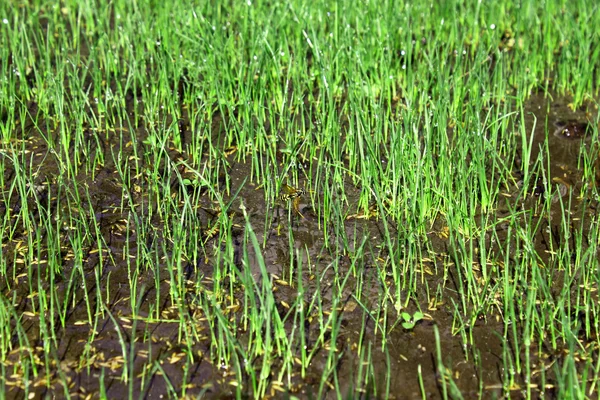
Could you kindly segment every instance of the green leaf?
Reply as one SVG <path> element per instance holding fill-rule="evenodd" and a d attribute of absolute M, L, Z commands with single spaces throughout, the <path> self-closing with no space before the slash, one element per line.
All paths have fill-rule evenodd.
<path fill-rule="evenodd" d="M 413 320 L 415 323 L 423 319 L 424 315 L 422 312 L 418 311 L 413 314 Z"/>
<path fill-rule="evenodd" d="M 406 330 L 410 330 L 414 328 L 415 324 L 411 322 L 405 322 L 403 323 L 402 324 L 403 328 L 408 329 Z"/>

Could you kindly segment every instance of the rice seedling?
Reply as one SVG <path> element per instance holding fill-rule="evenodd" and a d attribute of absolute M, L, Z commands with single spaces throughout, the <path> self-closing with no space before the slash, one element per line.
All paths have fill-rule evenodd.
<path fill-rule="evenodd" d="M 529 1 L 496 3 L 350 2 L 221 3 L 124 1 L 98 2 L 36 0 L 0 3 L 0 244 L 0 389 L 10 397 L 138 396 L 157 394 L 172 398 L 203 396 L 353 398 L 595 397 L 600 383 L 598 297 L 598 203 L 597 26 L 599 14 L 592 2 Z"/>

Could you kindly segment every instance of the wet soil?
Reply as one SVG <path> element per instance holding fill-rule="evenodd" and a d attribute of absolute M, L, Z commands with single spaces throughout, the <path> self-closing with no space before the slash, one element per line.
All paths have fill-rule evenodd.
<path fill-rule="evenodd" d="M 15 368 L 25 353 L 39 369 L 35 383 L 36 395 L 87 395 L 98 393 L 102 381 L 108 397 L 128 396 L 131 392 L 153 397 L 181 393 L 185 384 L 187 394 L 219 399 L 235 397 L 234 371 L 211 362 L 210 331 L 201 302 L 189 298 L 186 309 L 174 307 L 168 299 L 170 276 L 166 269 L 156 275 L 148 270 L 137 278 L 143 293 L 138 304 L 140 316 L 161 316 L 153 323 L 132 320 L 129 266 L 132 257 L 160 257 L 149 253 L 171 242 L 163 228 L 173 222 L 159 211 L 149 183 L 153 178 L 170 181 L 174 192 L 185 191 L 200 198 L 196 222 L 207 233 L 220 212 L 207 190 L 182 186 L 176 176 L 194 178 L 179 161 L 199 164 L 186 150 L 166 149 L 161 160 L 151 159 L 147 146 L 148 128 L 143 126 L 136 133 L 138 143 L 119 143 L 117 132 L 84 127 L 86 156 L 104 160 L 90 171 L 81 164 L 70 180 L 58 173 L 62 161 L 39 135 L 58 136 L 55 130 L 36 131 L 25 122 L 23 131 L 17 132 L 20 164 L 35 166 L 34 181 L 28 183 L 28 200 L 13 194 L 0 203 L 0 212 L 12 219 L 10 235 L 5 233 L 2 251 L 8 267 L 7 279 L 0 284 L 1 293 L 13 303 L 21 318 L 30 349 L 19 348 L 19 337 L 12 338 L 14 349 L 5 365 Z M 409 331 L 398 325 L 382 334 L 374 315 L 395 319 L 395 309 L 376 310 L 382 302 L 376 264 L 390 256 L 374 246 L 363 259 L 351 259 L 358 246 L 383 242 L 384 231 L 381 220 L 352 218 L 331 222 L 340 230 L 327 232 L 319 222 L 317 194 L 302 196 L 299 206 L 302 218 L 289 207 L 270 203 L 248 176 L 251 160 L 242 163 L 217 136 L 201 139 L 193 136 L 185 112 L 179 121 L 181 149 L 204 139 L 223 149 L 223 175 L 220 190 L 230 189 L 244 203 L 234 202 L 231 210 L 232 264 L 240 266 L 246 261 L 257 280 L 262 271 L 251 246 L 247 261 L 242 260 L 246 212 L 259 243 L 267 243 L 262 252 L 269 276 L 273 279 L 278 310 L 283 316 L 298 294 L 292 282 L 302 279 L 308 299 L 318 293 L 324 310 L 341 313 L 341 325 L 330 345 L 338 349 L 334 375 L 342 395 L 354 398 L 420 398 L 423 390 L 427 399 L 441 398 L 440 373 L 449 373 L 465 398 L 502 396 L 505 348 L 504 325 L 496 314 L 482 315 L 471 332 L 472 344 L 467 345 L 454 328 L 453 292 L 458 289 L 457 274 L 451 271 L 446 281 L 430 271 L 443 270 L 445 264 L 452 263 L 448 238 L 439 234 L 445 227 L 441 219 L 423 247 L 425 277 L 421 299 L 427 299 L 424 287 L 435 288 L 442 282 L 449 291 L 444 302 L 429 304 L 425 319 Z M 520 206 L 533 209 L 542 196 L 557 196 L 552 213 L 564 213 L 563 204 L 570 195 L 570 213 L 596 215 L 597 199 L 572 195 L 591 192 L 582 183 L 579 155 L 580 146 L 592 146 L 598 135 L 587 110 L 572 112 L 567 99 L 551 98 L 536 94 L 525 107 L 526 132 L 533 132 L 533 150 L 548 152 L 550 180 L 533 179 L 531 196 Z M 271 385 L 269 397 L 336 398 L 333 380 L 325 389 L 319 386 L 328 363 L 326 350 L 318 352 L 305 376 L 295 375 L 291 384 L 281 388 Z M 59 299 L 71 299 L 64 330 L 59 321 L 43 320 L 28 295 L 39 281 L 39 290 L 55 290 Z M 183 261 L 182 272 L 187 285 L 203 284 L 209 290 L 216 285 L 214 253 Z M 33 222 L 41 220 L 40 215 L 56 215 L 60 237 L 48 238 L 52 230 L 41 227 L 39 255 L 23 254 L 23 246 L 34 227 L 18 216 L 25 206 Z M 533 245 L 543 262 L 549 262 L 548 251 L 565 239 L 556 235 L 559 230 L 551 221 L 542 223 Z M 180 313 L 186 313 L 203 339 L 194 343 L 191 356 L 180 341 Z M 96 222 L 100 231 L 83 240 L 84 250 L 71 247 L 74 220 Z M 49 366 L 42 361 L 45 345 L 39 333 L 41 328 L 54 330 L 56 359 Z M 120 173 L 126 159 L 140 164 L 142 173 L 130 177 L 128 187 L 123 187 Z M 16 375 L 5 382 L 9 398 L 24 398 L 22 375 Z M 362 285 L 362 293 L 342 293 L 342 306 L 333 299 L 341 276 L 348 277 L 347 289 Z M 84 297 L 104 313 L 93 329 L 83 322 L 88 316 Z M 134 203 L 149 213 L 148 225 L 137 225 L 127 207 Z M 541 369 L 559 359 L 560 355 L 532 354 L 534 368 Z M 4 187 L 10 187 L 17 172 L 4 152 Z M 134 380 L 130 387 L 121 376 L 127 366 L 131 378 L 150 368 L 156 368 L 147 380 Z M 434 326 L 438 327 L 446 372 L 438 369 Z M 317 321 L 305 322 L 309 345 L 315 345 L 319 327 Z M 355 206 L 361 191 L 351 184 L 343 183 L 350 204 Z M 309 259 L 300 278 L 296 276 L 292 264 L 300 254 Z M 211 249 L 225 247 L 218 235 L 200 235 Z M 218 132 L 225 117 L 217 113 L 210 117 L 214 132 Z M 370 360 L 358 359 L 358 347 L 369 347 Z M 133 93 L 128 99 L 130 113 L 141 106 Z M 510 240 L 500 224 L 496 232 L 500 241 Z M 125 365 L 124 352 L 133 355 L 133 365 Z M 265 208 L 277 209 L 273 218 L 265 218 Z M 184 369 L 185 359 L 193 356 L 192 370 Z M 62 265 L 62 271 L 47 271 L 46 265 Z M 506 193 L 508 199 L 520 189 L 517 185 Z M 70 383 L 66 390 L 57 383 L 60 378 Z M 511 211 L 511 207 L 497 210 L 500 217 Z M 516 385 L 513 395 L 519 397 L 523 386 Z M 341 239 L 341 233 L 352 240 L 349 247 Z M 361 264 L 360 275 L 351 273 L 356 264 Z M 50 274 L 55 274 L 54 287 L 48 285 Z M 234 303 L 241 301 L 237 292 L 233 294 Z M 75 271 L 84 270 L 85 281 Z M 241 330 L 239 341 L 248 340 Z M 295 240 L 290 249 L 289 232 Z M 356 392 L 358 386 L 372 391 Z M 552 382 L 551 371 L 545 381 Z M 30 268 L 37 276 L 28 276 Z"/>

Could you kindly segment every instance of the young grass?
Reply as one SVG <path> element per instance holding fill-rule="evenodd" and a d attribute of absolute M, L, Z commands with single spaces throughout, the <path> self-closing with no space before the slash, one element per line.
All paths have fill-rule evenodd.
<path fill-rule="evenodd" d="M 396 390 L 389 359 L 383 372 L 374 363 L 400 329 L 401 313 L 432 307 L 439 319 L 451 313 L 468 361 L 479 320 L 503 322 L 502 396 L 521 384 L 523 397 L 534 398 L 554 384 L 553 396 L 591 397 L 598 391 L 598 277 L 597 245 L 600 227 L 593 211 L 598 198 L 597 126 L 592 121 L 590 137 L 571 149 L 583 182 L 566 185 L 554 162 L 559 152 L 551 143 L 552 107 L 531 118 L 527 100 L 533 91 L 571 93 L 573 110 L 597 95 L 599 54 L 596 31 L 600 13 L 586 0 L 565 7 L 560 2 L 444 3 L 411 2 L 313 3 L 293 0 L 285 4 L 248 3 L 130 2 L 88 3 L 66 0 L 60 6 L 41 0 L 16 8 L 12 2 L 0 3 L 0 60 L 0 148 L 1 226 L 0 359 L 13 364 L 0 370 L 0 389 L 11 391 L 13 375 L 29 378 L 17 396 L 29 396 L 40 384 L 68 397 L 79 370 L 66 372 L 56 366 L 71 356 L 58 353 L 80 326 L 91 330 L 79 360 L 105 397 L 121 383 L 129 397 L 152 389 L 154 377 L 162 374 L 167 397 L 196 395 L 195 353 L 201 346 L 222 378 L 215 389 L 258 398 L 295 387 L 312 373 L 321 375 L 309 390 L 340 398 L 347 386 L 368 396 L 386 396 Z M 442 347 L 449 346 L 435 327 L 437 372 L 443 397 L 461 397 Z M 97 356 L 105 323 L 116 329 L 120 367 L 111 371 Z M 137 362 L 136 352 L 142 347 L 166 357 L 180 347 L 187 356 L 176 374 L 155 358 Z M 350 297 L 362 307 L 364 317 L 358 333 L 346 330 L 344 302 Z M 174 346 L 153 347 L 150 327 L 159 322 L 169 327 Z M 284 183 L 305 191 L 298 202 L 276 203 Z M 358 360 L 351 386 L 344 382 L 338 368 L 348 359 Z M 422 396 L 430 373 L 421 367 L 417 372 Z M 549 351 L 558 355 L 552 367 L 544 364 Z M 344 338 L 357 341 L 357 348 L 343 347 Z M 133 381 L 140 373 L 144 379 L 139 388 Z M 135 330 L 145 321 L 143 337 Z"/>

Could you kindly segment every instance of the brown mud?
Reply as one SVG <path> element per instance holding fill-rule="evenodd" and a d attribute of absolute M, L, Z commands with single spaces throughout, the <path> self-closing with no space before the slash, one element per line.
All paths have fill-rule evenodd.
<path fill-rule="evenodd" d="M 394 308 L 375 310 L 383 303 L 376 262 L 387 258 L 385 250 L 372 248 L 362 260 L 350 259 L 359 246 L 382 242 L 384 231 L 381 220 L 353 218 L 333 222 L 351 243 L 324 232 L 310 194 L 303 196 L 298 206 L 303 218 L 284 204 L 271 204 L 276 210 L 273 218 L 264 218 L 268 201 L 249 179 L 250 162 L 238 162 L 217 136 L 204 139 L 223 149 L 221 190 L 239 191 L 231 209 L 231 244 L 221 243 L 218 232 L 207 235 L 221 212 L 204 188 L 182 185 L 178 177 L 195 179 L 178 161 L 195 162 L 184 152 L 167 148 L 159 161 L 151 158 L 145 144 L 150 128 L 142 126 L 136 134 L 137 143 L 118 143 L 116 134 L 84 127 L 86 157 L 104 158 L 102 165 L 91 171 L 80 165 L 72 179 L 64 180 L 58 173 L 61 161 L 27 122 L 25 130 L 16 133 L 21 165 L 33 165 L 35 179 L 26 190 L 31 199 L 10 196 L 0 203 L 0 213 L 12 216 L 12 231 L 2 244 L 3 259 L 7 260 L 9 279 L 0 283 L 2 294 L 16 305 L 30 348 L 26 351 L 39 369 L 34 385 L 38 396 L 69 394 L 95 398 L 103 382 L 108 398 L 124 397 L 133 392 L 148 397 L 181 395 L 184 384 L 187 395 L 218 399 L 235 398 L 237 388 L 231 384 L 235 372 L 211 362 L 210 329 L 203 316 L 202 303 L 189 299 L 187 309 L 175 308 L 168 299 L 170 277 L 166 269 L 155 275 L 149 271 L 138 277 L 138 287 L 143 287 L 138 306 L 140 317 L 161 316 L 152 322 L 131 319 L 130 277 L 127 272 L 132 257 L 154 256 L 144 251 L 168 246 L 169 239 L 163 230 L 169 216 L 162 215 L 148 190 L 151 179 L 167 180 L 175 193 L 183 191 L 201 199 L 197 216 L 207 248 L 232 246 L 232 264 L 241 267 L 245 232 L 244 210 L 260 243 L 267 243 L 262 252 L 269 276 L 273 278 L 278 311 L 283 316 L 298 294 L 292 282 L 302 279 L 308 299 L 319 291 L 323 310 L 341 312 L 339 329 L 328 345 L 337 347 L 334 377 L 342 396 L 354 398 L 418 398 L 441 399 L 440 372 L 437 364 L 434 325 L 439 329 L 444 366 L 465 398 L 502 396 L 505 353 L 510 344 L 504 336 L 504 324 L 497 315 L 482 315 L 470 333 L 473 343 L 468 346 L 453 328 L 455 311 L 451 301 L 456 295 L 458 276 L 450 272 L 444 303 L 428 305 L 426 318 L 409 331 L 398 325 L 382 334 L 374 315 L 395 317 Z M 541 196 L 555 196 L 552 213 L 561 214 L 567 199 L 572 214 L 597 214 L 598 201 L 573 195 L 590 192 L 583 186 L 579 158 L 580 146 L 590 146 L 597 133 L 586 111 L 572 112 L 566 99 L 551 99 L 538 93 L 529 100 L 525 109 L 526 132 L 533 132 L 533 150 L 549 153 L 549 179 L 533 179 L 531 195 L 520 207 L 533 209 Z M 327 351 L 319 350 L 304 377 L 296 373 L 291 384 L 278 387 L 274 383 L 268 392 L 271 397 L 335 398 L 338 394 L 332 381 L 323 388 L 319 386 L 328 364 Z M 32 282 L 40 281 L 40 290 L 55 290 L 59 299 L 74 299 L 66 316 L 65 329 L 60 328 L 60 321 L 49 321 L 36 312 L 29 297 Z M 39 243 L 56 243 L 54 248 L 41 246 L 38 256 L 21 253 L 39 215 L 59 215 L 61 237 Z M 182 271 L 187 285 L 214 285 L 215 258 L 210 254 L 183 262 Z M 430 271 L 443 270 L 443 264 L 453 262 L 447 237 L 431 232 L 422 267 Z M 542 223 L 533 245 L 542 260 L 548 262 L 548 251 L 565 239 L 557 236 L 558 229 L 552 221 Z M 78 251 L 70 246 L 71 224 L 74 219 L 97 223 L 100 231 L 82 242 L 87 246 Z M 179 315 L 183 312 L 195 317 L 196 329 L 206 340 L 193 343 L 191 356 L 180 338 Z M 56 360 L 47 365 L 41 361 L 45 347 L 40 335 L 41 328 L 54 330 Z M 93 329 L 83 322 L 88 316 L 84 297 L 94 306 L 103 302 L 104 315 Z M 129 187 L 122 186 L 123 159 L 141 164 L 144 174 L 128 177 Z M 181 149 L 196 142 L 184 112 L 179 124 Z M 5 384 L 9 398 L 24 398 L 22 376 L 12 376 Z M 333 297 L 341 276 L 348 277 L 347 289 L 362 284 L 362 293 L 343 293 L 341 306 Z M 137 225 L 127 207 L 132 201 L 150 214 L 147 225 Z M 533 364 L 539 371 L 560 359 L 561 354 L 535 354 Z M 4 151 L 4 187 L 9 187 L 21 171 L 14 170 Z M 252 248 L 248 248 L 250 272 L 257 280 L 262 271 Z M 305 322 L 309 344 L 315 344 L 319 326 L 316 320 Z M 311 260 L 299 279 L 292 264 L 300 255 Z M 121 376 L 127 366 L 131 378 L 153 368 L 146 380 L 134 379 L 130 387 Z M 348 183 L 344 188 L 351 205 L 357 203 L 360 191 Z M 423 275 L 428 288 L 436 288 L 444 279 L 432 273 Z M 19 364 L 23 349 L 16 348 L 5 364 L 10 368 Z M 56 271 L 55 287 L 48 287 L 49 265 L 62 265 L 62 271 Z M 213 132 L 219 132 L 223 117 L 217 113 L 212 118 Z M 367 346 L 370 360 L 358 359 L 357 347 Z M 525 383 L 517 376 L 513 396 L 519 397 Z M 140 106 L 133 93 L 128 99 L 130 113 Z M 22 207 L 28 207 L 32 223 L 18 217 Z M 496 232 L 501 241 L 510 240 L 500 224 Z M 131 365 L 125 365 L 124 352 L 134 357 Z M 517 185 L 506 193 L 507 199 L 519 191 Z M 510 208 L 498 208 L 500 218 L 510 212 Z M 186 358 L 193 357 L 193 368 L 184 367 Z M 70 384 L 66 390 L 57 383 L 61 378 Z M 351 272 L 357 263 L 362 265 L 359 275 Z M 288 236 L 290 229 L 294 239 L 292 253 Z M 41 129 L 50 138 L 57 131 Z M 86 280 L 82 281 L 77 269 L 83 269 Z M 442 220 L 436 226 L 440 232 L 445 227 Z M 52 231 L 41 227 L 42 237 Z M 247 340 L 242 330 L 237 340 Z M 30 267 L 38 276 L 27 276 Z M 545 382 L 552 382 L 551 368 Z M 242 299 L 234 292 L 234 304 Z M 552 387 L 544 391 L 551 397 Z M 423 288 L 422 299 L 428 298 Z"/>

